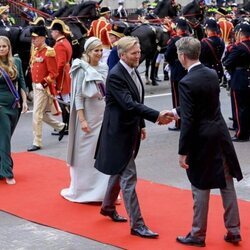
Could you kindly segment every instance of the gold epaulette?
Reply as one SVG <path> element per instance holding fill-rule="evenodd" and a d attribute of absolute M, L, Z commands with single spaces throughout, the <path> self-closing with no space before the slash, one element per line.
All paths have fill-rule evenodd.
<path fill-rule="evenodd" d="M 56 52 L 55 52 L 54 48 L 47 46 L 46 45 L 47 50 L 45 54 L 45 56 L 50 57 L 55 57 L 56 56 Z"/>

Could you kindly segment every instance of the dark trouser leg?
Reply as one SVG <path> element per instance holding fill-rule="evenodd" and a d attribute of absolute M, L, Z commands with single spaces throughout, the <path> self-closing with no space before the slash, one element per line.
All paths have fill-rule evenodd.
<path fill-rule="evenodd" d="M 60 105 L 62 112 L 62 119 L 63 123 L 65 123 L 67 127 L 66 130 L 68 130 L 69 120 L 69 105 L 67 108 L 64 104 L 60 103 L 58 104 Z"/>
<path fill-rule="evenodd" d="M 118 196 L 120 189 L 122 190 L 123 198 L 125 205 L 126 210 L 129 216 L 131 228 L 139 227 L 137 226 L 141 225 L 145 225 L 142 217 L 138 200 L 135 188 L 137 180 L 136 168 L 135 163 L 132 157 L 128 164 L 122 172 L 118 175 L 111 176 L 108 185 L 104 200 L 102 205 L 102 209 L 106 211 L 115 211 L 115 202 Z"/>
<path fill-rule="evenodd" d="M 233 96 L 233 92 L 234 91 L 230 90 L 231 104 L 232 114 L 233 124 L 232 126 L 235 130 L 237 127 L 236 116 L 235 105 Z"/>
<path fill-rule="evenodd" d="M 111 212 L 115 210 L 115 203 L 120 191 L 120 176 L 118 175 L 112 175 L 109 180 L 107 188 L 104 199 L 102 205 L 102 209 L 106 211 L 110 211 Z"/>
<path fill-rule="evenodd" d="M 209 207 L 210 189 L 204 190 L 199 189 L 195 187 L 193 185 L 191 186 L 192 190 L 194 204 L 193 207 L 193 221 L 192 226 L 191 235 L 198 239 L 203 240 L 205 240 L 206 236 L 207 225 L 208 209 Z"/>
<path fill-rule="evenodd" d="M 237 123 L 237 128 L 236 135 L 238 139 L 248 139 L 249 137 L 248 131 L 249 125 L 249 103 L 248 105 L 249 99 L 249 93 L 248 95 L 249 90 L 236 90 L 238 91 L 233 91 L 233 95 L 235 106 L 235 111 Z"/>
<path fill-rule="evenodd" d="M 131 228 L 135 228 L 141 225 L 144 225 L 144 221 L 142 217 L 140 208 L 139 203 L 135 189 L 137 181 L 137 176 L 135 163 L 133 158 L 131 158 L 131 159 L 127 166 L 124 170 L 120 176 L 120 184 L 126 209 L 127 212 L 130 218 L 130 222 Z"/>
<path fill-rule="evenodd" d="M 236 193 L 232 176 L 229 173 L 228 167 L 226 165 L 225 168 L 225 172 L 226 184 L 227 184 L 226 188 L 220 190 L 222 198 L 224 210 L 224 224 L 230 234 L 234 235 L 239 235 L 240 233 L 240 222 L 239 211 L 238 206 Z"/>
<path fill-rule="evenodd" d="M 172 81 L 171 79 L 171 84 L 172 100 L 173 108 L 175 108 L 179 106 L 179 98 L 178 83 L 177 81 Z M 181 120 L 179 119 L 175 121 L 175 127 L 179 129 L 181 124 Z"/>

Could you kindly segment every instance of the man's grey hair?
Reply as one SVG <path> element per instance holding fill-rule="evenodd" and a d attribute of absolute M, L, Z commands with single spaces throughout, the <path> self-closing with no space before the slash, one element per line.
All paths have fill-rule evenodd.
<path fill-rule="evenodd" d="M 119 39 L 119 40 L 117 44 L 117 48 L 118 56 L 120 57 L 122 53 L 124 53 L 131 49 L 131 48 L 137 44 L 140 44 L 139 39 L 136 37 L 130 36 L 126 36 Z"/>
<path fill-rule="evenodd" d="M 175 44 L 177 48 L 177 53 L 182 53 L 186 55 L 190 60 L 198 60 L 200 55 L 201 49 L 201 45 L 199 40 L 195 38 L 191 37 L 184 37 L 180 39 L 175 43 Z"/>

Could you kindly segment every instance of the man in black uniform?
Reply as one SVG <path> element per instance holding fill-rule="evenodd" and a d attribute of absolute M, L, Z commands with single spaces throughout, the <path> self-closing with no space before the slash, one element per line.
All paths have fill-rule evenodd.
<path fill-rule="evenodd" d="M 239 33 L 240 42 L 236 44 L 232 49 L 226 60 L 224 61 L 224 65 L 231 75 L 231 90 L 233 95 L 233 99 L 235 106 L 236 112 L 235 112 L 237 124 L 236 135 L 231 139 L 234 141 L 240 142 L 249 140 L 250 106 L 250 60 L 249 62 L 250 54 L 250 23 L 245 22 L 240 24 Z"/>
<path fill-rule="evenodd" d="M 205 32 L 207 37 L 202 39 L 201 42 L 201 47 L 200 62 L 204 64 L 206 66 L 215 70 L 217 73 L 219 80 L 220 84 L 222 82 L 223 74 L 224 76 L 223 69 L 221 59 L 225 49 L 225 45 L 224 40 L 219 37 L 219 27 L 217 23 L 214 18 L 210 18 L 206 20 L 205 25 Z"/>
<path fill-rule="evenodd" d="M 181 38 L 189 35 L 188 32 L 189 28 L 188 24 L 186 20 L 182 18 L 179 18 L 176 23 L 176 35 L 174 36 L 169 40 L 165 54 L 165 61 L 169 64 L 170 72 L 170 80 L 171 84 L 172 100 L 173 108 L 175 108 L 179 106 L 179 99 L 178 84 L 181 79 L 187 74 L 187 72 L 183 67 L 178 59 L 177 50 L 175 44 L 175 42 Z M 175 127 L 171 128 L 171 127 L 167 128 L 171 131 L 179 131 L 180 129 L 180 120 L 175 121 Z"/>

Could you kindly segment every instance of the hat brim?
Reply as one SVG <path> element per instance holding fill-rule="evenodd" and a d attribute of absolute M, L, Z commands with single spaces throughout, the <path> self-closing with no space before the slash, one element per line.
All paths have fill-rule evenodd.
<path fill-rule="evenodd" d="M 0 10 L 0 15 L 5 14 L 9 14 L 9 7 L 7 6 L 2 6 Z"/>
<path fill-rule="evenodd" d="M 60 24 L 62 27 L 62 32 L 67 35 L 70 35 L 71 33 L 71 31 L 66 28 L 66 25 L 63 21 L 59 20 L 55 20 L 55 22 L 54 20 L 48 28 L 47 26 L 47 29 L 52 30 L 53 30 L 53 25 L 56 23 Z M 57 30 L 56 28 L 55 30 Z"/>
<path fill-rule="evenodd" d="M 30 25 L 36 25 L 40 22 L 44 22 L 45 25 L 45 19 L 42 17 L 38 17 L 35 21 L 31 22 L 33 21 L 29 22 Z"/>
<path fill-rule="evenodd" d="M 122 33 L 120 33 L 112 30 L 108 33 L 114 35 L 120 38 L 126 36 Z"/>
<path fill-rule="evenodd" d="M 221 12 L 217 10 L 214 10 L 214 13 L 221 14 L 219 15 L 226 16 L 226 14 L 224 14 Z"/>
<path fill-rule="evenodd" d="M 106 11 L 104 12 L 100 12 L 100 15 L 104 15 L 108 13 L 111 13 L 111 11 Z"/>

